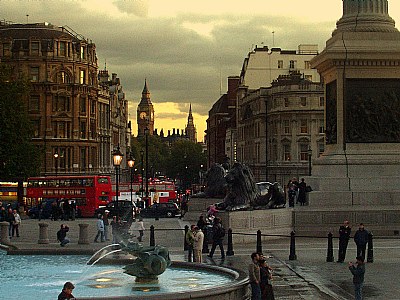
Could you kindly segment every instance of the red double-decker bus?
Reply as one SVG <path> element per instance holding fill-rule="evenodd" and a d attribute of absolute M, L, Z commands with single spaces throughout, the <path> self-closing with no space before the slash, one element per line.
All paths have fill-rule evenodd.
<path fill-rule="evenodd" d="M 112 199 L 112 186 L 110 176 L 94 175 L 96 176 L 79 176 L 35 177 L 28 178 L 26 196 L 31 206 L 34 206 L 48 199 L 56 199 L 58 203 L 65 201 L 75 202 L 78 216 L 87 217 L 93 217 L 96 209 L 100 206 L 104 206 Z"/>

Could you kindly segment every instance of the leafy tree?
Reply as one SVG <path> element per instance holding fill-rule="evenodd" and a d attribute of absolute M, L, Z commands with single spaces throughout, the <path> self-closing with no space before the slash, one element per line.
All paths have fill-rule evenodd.
<path fill-rule="evenodd" d="M 167 165 L 167 174 L 169 177 L 178 179 L 181 183 L 181 188 L 185 189 L 191 186 L 191 184 L 199 182 L 199 173 L 202 165 L 206 165 L 206 157 L 202 150 L 201 145 L 187 140 L 176 140 L 171 146 L 171 150 L 170 158 Z"/>
<path fill-rule="evenodd" d="M 22 78 L 15 78 L 11 67 L 5 64 L 0 64 L 0 180 L 18 180 L 39 174 L 40 163 L 40 150 L 32 143 L 33 131 L 33 127 L 31 123 L 27 112 L 25 99 L 29 93 L 30 87 L 30 82 Z"/>

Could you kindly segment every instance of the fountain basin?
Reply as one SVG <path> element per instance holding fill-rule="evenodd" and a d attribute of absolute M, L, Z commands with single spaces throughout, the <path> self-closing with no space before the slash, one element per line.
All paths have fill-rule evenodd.
<path fill-rule="evenodd" d="M 119 260 L 113 260 L 112 264 L 97 264 L 92 266 L 86 265 L 89 256 L 64 255 L 60 256 L 39 255 L 29 256 L 22 255 L 14 256 L 7 255 L 0 251 L 1 270 L 0 275 L 0 282 L 2 282 L 2 295 L 22 299 L 34 298 L 47 299 L 55 299 L 66 281 L 72 281 L 75 285 L 74 296 L 80 299 L 161 299 L 165 300 L 172 299 L 248 299 L 248 281 L 247 274 L 242 271 L 212 265 L 181 262 L 174 261 L 171 266 L 166 272 L 159 276 L 159 283 L 135 283 L 135 278 L 123 272 L 123 267 L 127 261 L 123 259 Z"/>

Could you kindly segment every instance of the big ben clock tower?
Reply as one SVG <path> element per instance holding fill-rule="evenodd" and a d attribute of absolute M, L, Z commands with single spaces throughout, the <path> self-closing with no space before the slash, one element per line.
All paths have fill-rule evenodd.
<path fill-rule="evenodd" d="M 154 109 L 150 99 L 150 93 L 147 86 L 147 81 L 145 78 L 145 83 L 144 88 L 142 92 L 142 97 L 137 109 L 137 116 L 138 132 L 138 136 L 143 136 L 145 133 L 145 129 L 148 128 L 148 133 L 149 135 L 153 135 L 154 129 Z"/>

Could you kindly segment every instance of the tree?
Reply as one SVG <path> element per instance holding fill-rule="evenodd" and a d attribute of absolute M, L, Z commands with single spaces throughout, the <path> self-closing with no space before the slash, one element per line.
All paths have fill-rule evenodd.
<path fill-rule="evenodd" d="M 201 145 L 187 140 L 176 140 L 171 146 L 170 154 L 170 158 L 167 164 L 167 175 L 172 178 L 180 180 L 182 189 L 186 189 L 190 187 L 192 183 L 199 182 L 199 173 L 201 169 L 201 165 L 205 165 L 207 160 L 206 161 L 206 156 L 202 151 Z"/>
<path fill-rule="evenodd" d="M 39 174 L 40 162 L 40 150 L 32 143 L 33 131 L 33 127 L 30 121 L 25 100 L 29 94 L 30 84 L 26 79 L 14 77 L 12 68 L 5 64 L 0 64 L 0 176 L 1 180 L 20 181 L 25 178 Z"/>

